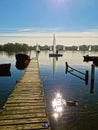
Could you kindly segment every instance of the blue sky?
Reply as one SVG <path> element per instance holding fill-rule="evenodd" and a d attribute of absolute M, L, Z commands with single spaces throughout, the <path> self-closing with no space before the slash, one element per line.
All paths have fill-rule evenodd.
<path fill-rule="evenodd" d="M 57 41 L 59 45 L 60 40 L 61 40 L 63 44 L 70 44 L 73 40 L 73 43 L 78 44 L 87 43 L 88 45 L 91 40 L 91 44 L 97 44 L 98 42 L 98 5 L 98 0 L 0 0 L 0 44 L 2 44 L 8 42 L 25 42 L 29 44 L 35 44 L 35 42 L 39 42 L 41 44 L 51 43 L 51 39 L 48 38 L 52 38 L 52 34 L 55 33 L 58 38 Z"/>

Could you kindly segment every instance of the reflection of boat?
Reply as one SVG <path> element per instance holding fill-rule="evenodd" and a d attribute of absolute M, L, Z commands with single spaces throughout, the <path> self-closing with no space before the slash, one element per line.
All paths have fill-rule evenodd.
<path fill-rule="evenodd" d="M 59 54 L 55 53 L 56 54 L 49 54 L 49 57 L 61 57 L 62 55 L 63 54 Z"/>
<path fill-rule="evenodd" d="M 37 43 L 36 46 L 36 52 L 39 53 L 40 51 L 40 49 Z"/>
<path fill-rule="evenodd" d="M 53 57 L 53 77 L 55 75 L 56 65 L 56 59 L 57 58 Z"/>
<path fill-rule="evenodd" d="M 98 67 L 98 60 L 94 60 L 93 63 L 94 65 Z"/>
<path fill-rule="evenodd" d="M 50 52 L 49 57 L 59 57 L 63 55 L 61 54 L 59 54 L 57 49 L 56 51 L 56 48 L 55 37 L 55 33 L 53 36 L 53 53 L 51 53 Z"/>
<path fill-rule="evenodd" d="M 28 60 L 29 61 L 30 60 L 30 56 L 29 56 L 25 54 L 20 53 L 15 55 L 17 61 L 24 62 L 22 61 Z"/>
<path fill-rule="evenodd" d="M 22 62 L 20 61 L 16 61 L 16 68 L 20 70 L 22 70 L 26 68 L 28 66 L 29 62 L 30 61 L 26 60 Z"/>
<path fill-rule="evenodd" d="M 8 71 L 0 71 L 0 75 L 1 77 L 4 76 L 2 77 L 7 76 L 11 76 L 11 74 L 10 70 L 6 70 Z"/>
<path fill-rule="evenodd" d="M 0 71 L 6 71 L 10 70 L 11 64 L 9 63 L 7 64 L 0 64 Z"/>
<path fill-rule="evenodd" d="M 82 56 L 84 57 L 84 61 L 97 61 L 98 63 L 98 56 L 93 56 L 85 55 L 87 56 Z"/>

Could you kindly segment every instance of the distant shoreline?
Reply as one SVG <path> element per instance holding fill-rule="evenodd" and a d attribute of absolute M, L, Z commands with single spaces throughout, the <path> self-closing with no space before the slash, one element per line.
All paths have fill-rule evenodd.
<path fill-rule="evenodd" d="M 19 52 L 23 51 L 24 52 L 25 51 L 36 50 L 36 45 L 32 46 L 28 46 L 27 44 L 23 43 L 24 44 L 16 43 L 6 43 L 8 44 L 0 45 L 0 51 L 15 52 Z M 57 44 L 56 49 L 62 51 L 68 51 L 66 50 L 71 51 L 89 51 L 89 47 L 90 49 L 90 51 L 98 51 L 98 45 L 87 45 L 73 46 L 75 45 L 71 46 L 58 45 Z M 49 46 L 47 45 L 41 46 L 39 45 L 40 50 L 50 50 L 50 48 L 52 48 L 51 51 L 53 48 L 53 46 Z"/>

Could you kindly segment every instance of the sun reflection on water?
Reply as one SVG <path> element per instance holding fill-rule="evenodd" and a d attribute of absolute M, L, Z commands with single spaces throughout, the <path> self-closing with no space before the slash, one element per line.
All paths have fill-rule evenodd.
<path fill-rule="evenodd" d="M 52 102 L 53 114 L 53 115 L 55 119 L 60 118 L 60 115 L 61 117 L 64 110 L 64 108 L 66 105 L 66 100 L 63 99 L 61 94 L 60 93 L 56 93 L 56 95 Z"/>

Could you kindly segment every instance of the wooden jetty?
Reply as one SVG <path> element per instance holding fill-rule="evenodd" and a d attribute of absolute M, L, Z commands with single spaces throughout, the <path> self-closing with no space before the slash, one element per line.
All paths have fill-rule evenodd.
<path fill-rule="evenodd" d="M 33 58 L 30 62 L 23 75 L 16 85 L 15 88 L 12 93 L 9 97 L 5 105 L 1 111 L 0 112 L 0 130 L 21 130 L 26 129 L 31 130 L 29 129 L 36 130 L 50 130 L 49 122 L 46 107 L 44 93 L 41 80 L 40 77 L 39 67 L 37 58 Z"/>

